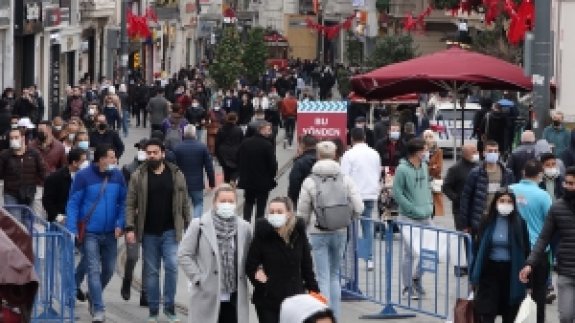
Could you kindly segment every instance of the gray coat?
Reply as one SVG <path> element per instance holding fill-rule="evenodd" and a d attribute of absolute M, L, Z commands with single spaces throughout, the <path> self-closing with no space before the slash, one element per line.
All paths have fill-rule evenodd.
<path fill-rule="evenodd" d="M 161 125 L 164 120 L 168 115 L 170 103 L 164 96 L 160 95 L 156 95 L 156 96 L 150 99 L 147 105 L 146 111 L 150 113 L 150 124 Z"/>
<path fill-rule="evenodd" d="M 191 283 L 188 323 L 217 323 L 220 309 L 220 259 L 216 235 L 211 211 L 198 218 L 193 219 L 180 245 L 178 253 L 179 263 Z M 238 216 L 237 245 L 237 263 L 238 289 L 237 293 L 238 323 L 249 323 L 249 317 L 247 278 L 245 271 L 246 258 L 252 238 L 251 225 Z"/>

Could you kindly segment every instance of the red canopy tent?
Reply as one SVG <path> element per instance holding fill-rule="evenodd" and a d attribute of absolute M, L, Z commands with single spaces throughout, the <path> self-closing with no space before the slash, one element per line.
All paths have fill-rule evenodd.
<path fill-rule="evenodd" d="M 473 86 L 478 86 L 484 89 L 511 90 L 516 91 L 529 91 L 533 88 L 531 80 L 525 76 L 522 68 L 494 57 L 462 49 L 456 46 L 452 48 L 406 61 L 379 68 L 370 72 L 352 77 L 351 82 L 352 90 L 368 99 L 383 99 L 414 92 L 425 93 L 447 91 L 451 93 L 455 111 L 459 92 Z M 456 157 L 456 136 L 453 136 L 454 140 L 454 160 Z M 462 134 L 461 145 L 465 142 Z M 464 109 L 461 110 L 463 120 Z"/>
<path fill-rule="evenodd" d="M 456 47 L 410 60 L 386 66 L 361 75 L 354 76 L 351 81 L 353 91 L 369 99 L 383 99 L 414 92 L 425 93 L 445 91 L 456 92 L 464 88 L 472 86 L 478 86 L 485 89 L 528 91 L 532 90 L 532 84 L 530 79 L 524 75 L 522 68 L 497 58 L 466 50 Z"/>
<path fill-rule="evenodd" d="M 368 100 L 364 97 L 352 91 L 348 96 L 349 100 L 354 103 L 372 103 L 395 104 L 419 104 L 419 99 L 417 93 L 412 93 L 406 94 L 383 100 Z"/>

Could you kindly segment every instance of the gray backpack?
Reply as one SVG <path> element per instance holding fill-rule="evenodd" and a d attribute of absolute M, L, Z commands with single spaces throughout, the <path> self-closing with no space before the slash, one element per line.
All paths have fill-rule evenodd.
<path fill-rule="evenodd" d="M 331 231 L 345 228 L 350 225 L 352 218 L 353 210 L 350 205 L 350 200 L 344 183 L 342 174 L 330 175 L 320 175 L 312 174 L 311 177 L 314 181 L 316 189 L 316 195 L 313 201 L 313 205 L 316 216 L 316 227 L 321 230 Z"/>

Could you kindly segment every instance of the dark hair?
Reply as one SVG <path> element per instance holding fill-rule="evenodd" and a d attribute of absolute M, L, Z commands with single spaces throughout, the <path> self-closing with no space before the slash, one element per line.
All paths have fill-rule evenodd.
<path fill-rule="evenodd" d="M 165 92 L 163 87 L 159 86 L 156 88 L 156 94 L 163 94 Z"/>
<path fill-rule="evenodd" d="M 264 114 L 264 110 L 260 108 L 259 108 L 257 109 L 256 109 L 254 113 L 259 115 Z"/>
<path fill-rule="evenodd" d="M 490 146 L 497 146 L 499 149 L 499 144 L 494 140 L 486 140 L 484 144 L 485 147 Z"/>
<path fill-rule="evenodd" d="M 49 128 L 52 128 L 52 122 L 47 120 L 43 120 L 39 122 L 38 125 L 44 125 Z"/>
<path fill-rule="evenodd" d="M 318 142 L 317 138 L 314 136 L 310 134 L 305 134 L 302 138 L 301 136 L 300 142 L 302 145 L 304 150 L 315 148 Z"/>
<path fill-rule="evenodd" d="M 146 149 L 150 146 L 156 146 L 160 147 L 161 151 L 165 151 L 165 146 L 162 141 L 157 138 L 150 138 L 145 144 L 144 149 Z"/>
<path fill-rule="evenodd" d="M 180 104 L 178 103 L 174 103 L 173 105 L 172 103 L 171 109 L 172 113 L 180 113 L 182 108 Z"/>
<path fill-rule="evenodd" d="M 425 149 L 425 142 L 423 139 L 419 138 L 411 138 L 407 143 L 407 150 L 408 156 L 412 156 L 416 153 L 420 151 Z"/>
<path fill-rule="evenodd" d="M 565 176 L 570 176 L 575 177 L 575 166 L 571 166 L 566 169 Z"/>
<path fill-rule="evenodd" d="M 231 124 L 236 124 L 238 120 L 238 116 L 237 113 L 233 112 L 231 112 L 226 115 L 225 122 Z"/>
<path fill-rule="evenodd" d="M 501 196 L 508 195 L 512 199 L 514 208 L 509 216 L 510 221 L 514 221 L 518 217 L 517 204 L 516 197 L 512 190 L 508 187 L 505 187 L 500 189 L 495 193 L 490 206 L 489 207 L 489 211 L 487 215 L 481 222 L 480 229 L 480 233 L 482 233 L 486 226 L 494 220 L 498 212 L 497 209 L 497 201 Z"/>
<path fill-rule="evenodd" d="M 524 171 L 524 177 L 529 178 L 533 178 L 537 176 L 541 173 L 543 172 L 543 168 L 542 164 L 539 160 L 535 159 L 531 159 L 526 162 L 523 169 Z"/>
<path fill-rule="evenodd" d="M 68 165 L 70 165 L 74 162 L 76 162 L 80 160 L 82 156 L 82 155 L 86 155 L 88 153 L 86 151 L 80 148 L 74 148 L 69 151 L 67 158 Z"/>
<path fill-rule="evenodd" d="M 101 158 L 106 157 L 108 151 L 115 151 L 111 144 L 104 143 L 102 144 L 97 145 L 94 151 L 93 161 L 95 162 L 99 162 Z"/>
<path fill-rule="evenodd" d="M 360 128 L 353 128 L 351 131 L 350 136 L 353 142 L 361 142 L 365 141 L 365 133 L 364 129 Z"/>
<path fill-rule="evenodd" d="M 336 146 L 336 159 L 338 160 L 343 156 L 344 150 L 344 144 L 341 138 L 339 137 L 336 137 L 331 139 L 331 140 Z"/>
<path fill-rule="evenodd" d="M 540 160 L 542 164 L 551 159 L 556 159 L 556 156 L 552 153 L 542 153 L 540 156 Z"/>
<path fill-rule="evenodd" d="M 330 318 L 331 319 L 333 323 L 336 323 L 336 319 L 332 310 L 328 308 L 328 309 L 323 310 L 312 315 L 303 321 L 303 323 L 315 323 L 319 320 L 321 319 Z"/>

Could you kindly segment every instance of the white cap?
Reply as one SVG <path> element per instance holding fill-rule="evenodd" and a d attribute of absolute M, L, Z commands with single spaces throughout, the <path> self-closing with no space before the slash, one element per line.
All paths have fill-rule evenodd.
<path fill-rule="evenodd" d="M 35 127 L 35 125 L 31 122 L 30 118 L 26 117 L 22 118 L 18 121 L 18 127 L 24 127 L 28 129 L 34 129 Z"/>
<path fill-rule="evenodd" d="M 280 312 L 280 323 L 301 323 L 313 315 L 326 310 L 328 306 L 312 296 L 307 294 L 300 294 L 288 298 L 283 301 Z"/>

